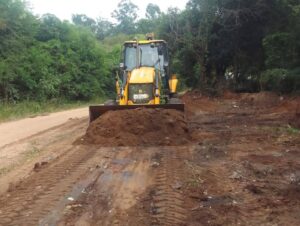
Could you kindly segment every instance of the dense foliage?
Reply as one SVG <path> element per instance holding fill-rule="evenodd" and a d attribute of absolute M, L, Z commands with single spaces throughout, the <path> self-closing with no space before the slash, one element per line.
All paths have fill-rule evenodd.
<path fill-rule="evenodd" d="M 300 91 L 300 0 L 189 0 L 186 9 L 182 12 L 172 9 L 166 14 L 162 16 L 159 32 L 162 37 L 172 43 L 172 49 L 175 56 L 176 69 L 186 80 L 187 84 L 191 86 L 219 88 L 228 85 L 238 91 L 250 91 L 269 90 L 283 92 Z"/>
<path fill-rule="evenodd" d="M 0 0 L 0 7 L 0 100 L 5 101 L 34 100 L 43 100 L 59 98 L 63 98 L 71 100 L 82 100 L 89 99 L 93 97 L 107 95 L 111 89 L 113 81 L 110 71 L 112 61 L 108 60 L 107 54 L 96 38 L 95 34 L 88 29 L 71 24 L 65 21 L 63 22 L 53 15 L 48 14 L 38 19 L 33 16 L 27 9 L 22 1 Z"/>
<path fill-rule="evenodd" d="M 248 91 L 271 90 L 281 92 L 300 91 L 300 0 L 190 0 L 183 11 L 171 7 L 166 13 L 161 12 L 159 6 L 152 4 L 147 5 L 145 18 L 137 19 L 139 8 L 129 0 L 121 0 L 117 8 L 111 13 L 116 23 L 102 18 L 94 19 L 90 18 L 85 15 L 73 15 L 73 22 L 61 21 L 56 16 L 48 14 L 38 18 L 31 13 L 22 0 L 0 0 L 0 100 L 6 102 L 28 100 L 45 100 L 52 99 L 85 100 L 98 96 L 110 95 L 114 90 L 114 81 L 113 70 L 118 64 L 122 42 L 130 38 L 139 37 L 143 34 L 155 32 L 158 37 L 168 41 L 172 58 L 172 71 L 178 73 L 187 86 L 194 87 L 207 87 L 218 89 L 228 86 L 239 91 Z"/>

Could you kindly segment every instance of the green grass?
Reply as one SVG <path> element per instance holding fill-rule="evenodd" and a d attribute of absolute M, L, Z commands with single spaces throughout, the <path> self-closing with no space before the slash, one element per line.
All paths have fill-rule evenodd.
<path fill-rule="evenodd" d="M 90 101 L 76 101 L 54 100 L 42 102 L 26 101 L 14 104 L 10 103 L 0 103 L 0 122 L 10 121 L 26 117 L 33 117 L 44 114 L 54 112 L 65 110 L 78 108 L 87 106 L 91 104 L 101 104 L 106 98 L 97 98 Z"/>
<path fill-rule="evenodd" d="M 296 135 L 300 134 L 300 130 L 296 128 L 294 128 L 290 126 L 287 127 L 287 132 L 292 135 Z"/>

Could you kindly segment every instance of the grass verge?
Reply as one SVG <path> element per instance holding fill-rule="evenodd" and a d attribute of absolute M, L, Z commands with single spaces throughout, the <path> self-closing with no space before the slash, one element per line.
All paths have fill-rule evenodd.
<path fill-rule="evenodd" d="M 104 102 L 105 98 L 97 98 L 90 101 L 77 101 L 55 100 L 51 100 L 43 102 L 26 101 L 14 104 L 10 103 L 0 103 L 0 122 L 10 121 L 26 117 L 33 117 L 44 114 L 54 112 L 65 110 L 73 109 L 87 106 L 91 104 L 100 104 Z"/>

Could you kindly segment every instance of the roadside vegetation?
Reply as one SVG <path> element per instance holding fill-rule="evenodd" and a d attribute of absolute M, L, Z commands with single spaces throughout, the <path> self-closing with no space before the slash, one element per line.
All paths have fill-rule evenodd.
<path fill-rule="evenodd" d="M 105 98 L 97 97 L 99 98 L 94 98 L 88 101 L 80 100 L 76 101 L 64 100 L 60 100 L 54 99 L 43 102 L 39 101 L 21 101 L 13 104 L 11 103 L 2 103 L 0 110 L 0 123 L 6 121 L 14 120 L 26 117 L 33 117 L 50 113 L 65 110 L 73 109 L 81 107 L 86 107 L 92 104 L 100 104 L 104 102 Z"/>
<path fill-rule="evenodd" d="M 164 39 L 169 43 L 172 62 L 172 71 L 180 76 L 183 87 L 204 88 L 215 92 L 227 88 L 237 91 L 255 92 L 265 90 L 283 93 L 300 93 L 300 1 L 288 0 L 227 0 L 223 1 L 213 0 L 190 0 L 183 11 L 171 7 L 167 12 L 162 12 L 156 4 L 148 4 L 144 18 L 138 19 L 138 7 L 128 0 L 122 0 L 112 15 L 117 23 L 101 18 L 94 19 L 83 15 L 73 15 L 72 22 L 62 21 L 52 14 L 47 14 L 40 17 L 34 16 L 25 2 L 20 0 L 0 0 L 0 120 L 11 117 L 11 112 L 18 116 L 38 112 L 46 112 L 53 109 L 85 103 L 99 97 L 104 98 L 113 95 L 115 71 L 119 62 L 122 42 L 135 37 L 142 38 L 144 34 L 154 32 L 157 38 Z"/>

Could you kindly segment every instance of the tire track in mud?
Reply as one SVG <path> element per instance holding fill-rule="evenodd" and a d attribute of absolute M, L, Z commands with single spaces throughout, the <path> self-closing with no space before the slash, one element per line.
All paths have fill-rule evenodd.
<path fill-rule="evenodd" d="M 156 175 L 156 182 L 154 190 L 152 192 L 152 201 L 151 205 L 152 219 L 152 225 L 164 225 L 169 226 L 180 225 L 184 224 L 187 212 L 184 208 L 184 198 L 180 190 L 182 185 L 180 181 L 184 176 L 183 167 L 184 162 L 183 160 L 187 152 L 187 148 L 176 148 L 176 147 L 172 149 L 166 148 L 156 157 L 160 158 L 160 166 L 157 170 Z"/>
<path fill-rule="evenodd" d="M 83 206 L 79 210 L 69 213 L 62 217 L 58 225 L 74 225 L 78 224 L 87 225 L 103 225 L 108 226 L 112 225 L 116 226 L 131 225 L 139 225 L 136 216 L 137 210 L 133 214 L 128 212 L 130 210 L 140 201 L 139 197 L 146 192 L 146 188 L 152 184 L 152 178 L 148 174 L 150 169 L 150 161 L 152 154 L 151 149 L 144 149 L 129 147 L 115 149 L 110 162 L 103 168 L 101 176 L 97 179 L 93 185 L 88 187 L 85 194 L 80 196 L 76 201 Z"/>
<path fill-rule="evenodd" d="M 7 145 L 3 148 L 0 148 L 0 171 L 4 168 L 6 172 L 2 174 L 0 172 L 0 196 L 8 190 L 11 184 L 16 184 L 28 177 L 31 173 L 33 164 L 37 162 L 53 162 L 67 154 L 72 146 L 72 143 L 84 133 L 86 126 L 86 118 L 81 119 L 76 119 L 70 120 L 64 124 L 58 126 L 47 130 L 14 143 Z"/>
<path fill-rule="evenodd" d="M 68 153 L 56 162 L 47 166 L 39 172 L 33 174 L 25 181 L 17 186 L 15 190 L 11 191 L 6 197 L 0 197 L 0 225 L 10 226 L 23 225 L 38 225 L 43 216 L 47 215 L 52 209 L 72 188 L 75 183 L 85 174 L 88 169 L 87 161 L 94 156 L 95 152 L 94 150 L 85 150 L 79 147 L 76 147 L 67 151 Z"/>

